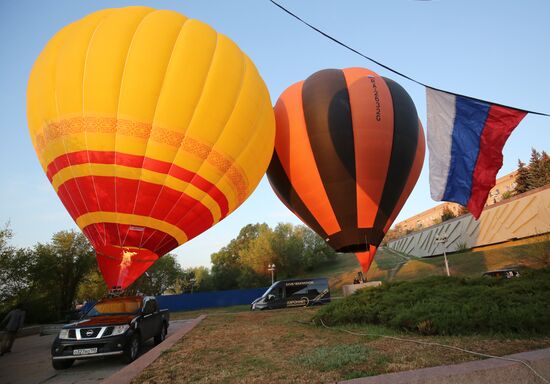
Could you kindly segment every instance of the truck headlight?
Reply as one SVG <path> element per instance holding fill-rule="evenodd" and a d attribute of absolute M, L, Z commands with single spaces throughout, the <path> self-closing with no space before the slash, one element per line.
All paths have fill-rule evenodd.
<path fill-rule="evenodd" d="M 114 335 L 118 335 L 122 334 L 128 330 L 129 329 L 129 325 L 125 324 L 126 325 L 118 325 L 114 327 L 112 334 L 114 337 Z"/>
<path fill-rule="evenodd" d="M 61 329 L 61 330 L 59 334 L 59 339 L 69 339 L 69 330 L 67 329 Z"/>

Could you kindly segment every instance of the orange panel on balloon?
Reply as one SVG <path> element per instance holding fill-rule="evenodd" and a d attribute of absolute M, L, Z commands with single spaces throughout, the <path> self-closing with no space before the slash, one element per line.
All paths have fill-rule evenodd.
<path fill-rule="evenodd" d="M 289 87 L 283 92 L 275 106 L 276 132 L 275 150 L 267 173 L 271 185 L 282 202 L 327 242 L 335 251 L 356 253 L 364 271 L 368 270 L 378 247 L 388 229 L 411 192 L 419 176 L 424 157 L 424 136 L 413 101 L 399 84 L 364 68 L 324 69 Z"/>

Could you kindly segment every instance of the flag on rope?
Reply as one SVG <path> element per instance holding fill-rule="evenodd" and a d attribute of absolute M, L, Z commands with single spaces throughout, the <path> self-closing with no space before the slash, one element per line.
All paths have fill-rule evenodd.
<path fill-rule="evenodd" d="M 506 141 L 515 127 L 519 124 L 527 112 L 437 90 L 427 87 L 427 131 L 429 154 L 430 186 L 432 198 L 437 201 L 451 201 L 466 206 L 477 220 L 480 216 L 490 191 L 496 182 L 496 176 L 503 163 L 502 150 Z"/>

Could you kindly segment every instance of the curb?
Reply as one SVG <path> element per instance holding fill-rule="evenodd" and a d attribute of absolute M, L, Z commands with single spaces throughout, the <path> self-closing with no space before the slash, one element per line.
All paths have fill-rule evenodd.
<path fill-rule="evenodd" d="M 177 331 L 166 339 L 166 340 L 143 355 L 130 364 L 126 366 L 112 375 L 100 382 L 103 384 L 128 384 L 148 366 L 160 356 L 162 352 L 170 348 L 182 337 L 189 332 L 204 319 L 207 315 L 202 315 L 185 324 Z"/>
<path fill-rule="evenodd" d="M 488 383 L 511 384 L 519 384 L 544 383 L 535 374 L 521 363 L 493 358 L 481 360 L 452 365 L 433 367 L 403 372 L 392 373 L 343 381 L 339 383 L 346 384 L 406 384 L 481 384 Z M 550 377 L 550 348 L 519 353 L 502 357 L 522 360 L 528 363 L 540 374 L 547 379 Z"/>

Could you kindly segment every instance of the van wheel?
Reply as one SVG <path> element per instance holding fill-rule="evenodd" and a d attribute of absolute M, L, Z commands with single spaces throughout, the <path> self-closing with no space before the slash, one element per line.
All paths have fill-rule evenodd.
<path fill-rule="evenodd" d="M 52 365 L 55 370 L 62 370 L 70 368 L 73 364 L 74 363 L 74 359 L 64 359 L 62 360 L 52 360 Z"/>
<path fill-rule="evenodd" d="M 303 300 L 305 304 L 304 305 L 305 307 L 309 306 L 309 298 L 305 297 L 302 297 L 301 300 Z"/>
<path fill-rule="evenodd" d="M 155 335 L 154 340 L 155 345 L 157 345 L 164 341 L 166 337 L 167 333 L 167 325 L 164 323 L 163 323 L 160 331 L 159 334 Z"/>
<path fill-rule="evenodd" d="M 138 334 L 134 334 L 131 338 L 128 344 L 124 350 L 123 357 L 123 361 L 126 363 L 130 363 L 132 362 L 138 357 L 140 348 L 141 346 L 140 339 Z"/>

